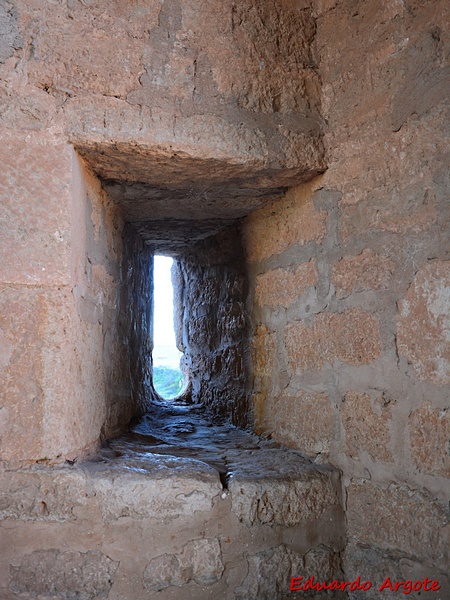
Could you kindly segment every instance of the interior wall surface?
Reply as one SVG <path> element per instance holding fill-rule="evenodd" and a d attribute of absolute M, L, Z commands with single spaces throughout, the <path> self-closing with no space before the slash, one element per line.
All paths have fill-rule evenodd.
<path fill-rule="evenodd" d="M 288 192 L 285 199 L 248 216 L 244 228 L 244 243 L 249 269 L 253 323 L 254 390 L 253 401 L 258 429 L 286 445 L 302 449 L 321 460 L 328 460 L 343 470 L 349 542 L 345 554 L 345 575 L 374 581 L 374 590 L 350 593 L 353 598 L 384 598 L 377 586 L 388 576 L 397 581 L 427 577 L 440 580 L 442 599 L 448 595 L 448 500 L 450 467 L 448 447 L 450 428 L 450 367 L 449 326 L 450 303 L 448 135 L 448 95 L 449 7 L 447 2 L 359 2 L 347 1 L 315 2 L 317 21 L 315 55 L 322 80 L 322 112 L 327 124 L 325 139 L 330 166 L 324 176 Z"/>
<path fill-rule="evenodd" d="M 189 378 L 191 400 L 207 407 L 217 416 L 231 420 L 236 425 L 249 426 L 251 418 L 246 376 L 247 370 L 247 323 L 245 302 L 246 286 L 245 266 L 239 228 L 232 226 L 194 245 L 178 259 L 183 284 L 177 288 L 183 292 L 178 299 L 182 307 L 182 313 L 178 318 L 181 322 L 181 345 Z"/>
<path fill-rule="evenodd" d="M 98 180 L 89 171 L 70 146 L 48 132 L 13 132 L 7 130 L 2 133 L 2 244 L 4 249 L 1 272 L 2 366 L 2 418 L 0 456 L 5 462 L 42 461 L 77 457 L 94 448 L 102 435 L 110 435 L 119 421 L 121 403 L 130 396 L 122 365 L 126 348 L 119 343 L 117 306 L 120 268 L 122 256 L 122 221 L 117 209 L 106 197 Z"/>
<path fill-rule="evenodd" d="M 126 225 L 124 231 L 124 252 L 122 268 L 120 312 L 121 328 L 121 338 L 126 342 L 127 350 L 127 370 L 131 391 L 127 404 L 123 409 L 126 413 L 126 417 L 123 421 L 124 426 L 131 418 L 142 416 L 149 407 L 154 394 L 152 379 L 153 319 L 153 253 L 132 226 Z"/>

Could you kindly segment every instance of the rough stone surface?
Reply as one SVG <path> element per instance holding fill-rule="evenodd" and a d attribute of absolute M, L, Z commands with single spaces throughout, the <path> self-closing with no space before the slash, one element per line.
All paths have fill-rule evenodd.
<path fill-rule="evenodd" d="M 379 290 L 386 289 L 394 282 L 392 277 L 395 266 L 394 260 L 375 254 L 371 249 L 365 249 L 360 255 L 349 258 L 344 258 L 335 265 L 333 270 L 332 281 L 336 288 L 338 296 L 343 297 L 351 293 L 366 290 Z"/>
<path fill-rule="evenodd" d="M 299 456 L 286 453 L 283 458 L 277 451 L 262 451 L 257 455 L 247 452 L 239 458 L 235 456 L 229 486 L 232 496 L 232 508 L 239 520 L 248 526 L 270 524 L 290 527 L 303 522 L 320 518 L 327 509 L 339 504 L 339 492 L 337 486 L 337 473 L 327 468 L 314 467 Z"/>
<path fill-rule="evenodd" d="M 350 457 L 358 459 L 360 452 L 367 452 L 373 460 L 378 460 L 386 462 L 393 462 L 393 455 L 389 448 L 391 444 L 389 426 L 392 408 L 383 396 L 373 398 L 367 394 L 354 391 L 350 391 L 346 394 L 340 410 L 341 416 L 345 431 L 346 441 L 345 451 Z"/>
<path fill-rule="evenodd" d="M 192 581 L 200 585 L 211 585 L 219 580 L 223 572 L 224 567 L 222 562 L 220 545 L 218 539 L 199 539 L 192 541 L 185 545 L 181 553 L 174 555 L 162 555 L 151 560 L 144 572 L 144 587 L 149 590 L 161 590 L 171 586 L 182 586 Z"/>
<path fill-rule="evenodd" d="M 423 406 L 412 412 L 409 418 L 409 432 L 412 457 L 416 467 L 419 470 L 440 475 L 444 477 L 450 477 L 450 459 L 448 446 L 450 437 L 450 412 L 448 406 L 443 409 L 437 408 L 433 409 L 428 401 Z"/>
<path fill-rule="evenodd" d="M 247 260 L 251 263 L 262 260 L 274 254 L 278 254 L 295 244 L 301 246 L 311 241 L 321 242 L 326 232 L 325 225 L 326 213 L 322 211 L 317 211 L 308 196 L 309 188 L 305 191 L 298 189 L 288 191 L 285 198 L 277 202 L 276 207 L 268 206 L 256 215 L 249 215 L 244 229 L 243 236 L 246 250 Z"/>
<path fill-rule="evenodd" d="M 345 555 L 345 574 L 376 573 L 371 551 L 380 557 L 380 571 L 391 562 L 412 561 L 410 570 L 395 569 L 391 572 L 402 579 L 431 569 L 443 532 L 441 519 L 431 516 L 448 498 L 448 338 L 449 232 L 448 103 L 443 81 L 448 77 L 449 41 L 441 25 L 449 19 L 448 2 L 320 0 L 311 5 L 317 23 L 312 52 L 321 78 L 321 116 L 325 119 L 324 136 L 328 168 L 318 179 L 289 190 L 285 198 L 252 212 L 243 222 L 243 240 L 248 263 L 253 361 L 253 398 L 257 431 L 311 454 L 323 453 L 342 470 L 345 491 L 350 493 L 347 520 L 350 533 L 358 523 L 369 569 L 361 570 L 362 560 L 350 549 Z M 291 289 L 291 274 L 314 262 L 318 281 L 288 304 L 262 301 L 262 284 L 277 276 L 278 298 Z M 368 492 L 355 509 L 353 481 L 366 479 Z M 378 515 L 377 502 L 389 516 Z M 413 524 L 423 515 L 421 531 Z M 363 528 L 379 534 L 375 541 Z M 371 495 L 378 501 L 366 508 Z"/>
<path fill-rule="evenodd" d="M 301 322 L 293 322 L 286 327 L 285 336 L 285 341 L 289 365 L 292 372 L 318 369 L 328 362 L 332 363 L 336 359 L 352 365 L 367 364 L 378 358 L 381 352 L 381 348 L 378 325 L 373 316 L 356 309 L 350 309 L 342 314 L 324 313 L 317 316 L 311 326 L 306 326 Z"/>
<path fill-rule="evenodd" d="M 402 552 L 408 556 L 434 563 L 444 569 L 448 563 L 448 515 L 444 504 L 436 501 L 422 493 L 405 487 L 392 484 L 389 488 L 383 489 L 368 482 L 355 482 L 348 487 L 348 498 L 349 538 L 355 542 L 375 546 L 384 549 Z"/>
<path fill-rule="evenodd" d="M 319 454 L 328 455 L 335 435 L 335 412 L 328 397 L 320 392 L 315 394 L 299 391 L 296 395 L 282 396 L 274 400 L 273 407 L 268 418 L 269 423 L 274 427 L 274 438 L 279 442 L 291 447 L 300 448 L 309 454 Z"/>
<path fill-rule="evenodd" d="M 422 380 L 429 381 L 439 384 L 450 383 L 450 261 L 443 262 L 437 260 L 431 261 L 420 270 L 416 275 L 404 298 L 399 304 L 399 312 L 397 338 L 397 345 L 399 353 L 405 356 L 413 365 L 415 374 Z M 416 334 L 420 330 L 420 337 Z"/>
<path fill-rule="evenodd" d="M 247 426 L 251 419 L 248 396 L 245 384 L 246 365 L 245 348 L 247 325 L 245 313 L 245 273 L 243 267 L 242 250 L 237 229 L 233 226 L 202 242 L 198 243 L 178 257 L 183 280 L 181 304 L 183 308 L 182 345 L 190 383 L 192 401 L 210 407 L 217 416 L 228 418 L 236 425 Z"/>
<path fill-rule="evenodd" d="M 292 577 L 304 576 L 306 580 L 312 573 L 317 581 L 331 581 L 340 575 L 339 564 L 326 548 L 320 547 L 303 556 L 291 551 L 283 545 L 273 549 L 255 554 L 247 558 L 248 564 L 248 572 L 243 585 L 235 590 L 237 600 L 281 600 L 287 597 L 287 590 L 284 582 L 291 581 Z M 338 594 L 331 593 L 331 598 L 339 598 Z"/>
<path fill-rule="evenodd" d="M 21 593 L 28 593 L 35 597 L 37 595 L 56 596 L 65 600 L 77 599 L 82 600 L 91 600 L 96 598 L 107 597 L 115 576 L 119 563 L 97 551 L 89 551 L 85 553 L 70 551 L 62 552 L 55 549 L 48 550 L 37 550 L 25 556 L 18 567 L 10 566 L 11 578 L 10 587 L 11 591 Z"/>
<path fill-rule="evenodd" d="M 422 581 L 426 578 L 439 581 L 440 590 L 423 591 L 424 589 L 410 592 L 404 595 L 415 600 L 444 600 L 449 595 L 450 585 L 447 573 L 431 563 L 423 565 L 409 558 L 405 558 L 400 554 L 393 552 L 387 553 L 379 549 L 375 549 L 367 546 L 350 544 L 344 562 L 344 569 L 347 579 L 353 580 L 360 576 L 362 581 L 369 581 L 373 583 L 370 590 L 350 591 L 348 597 L 352 600 L 381 600 L 386 598 L 387 593 L 394 594 L 387 588 L 381 591 L 378 590 L 388 576 L 392 582 Z M 404 593 L 403 588 L 398 593 Z"/>
<path fill-rule="evenodd" d="M 260 305 L 275 306 L 280 305 L 286 307 L 296 300 L 310 287 L 316 284 L 318 280 L 317 271 L 315 265 L 315 261 L 311 261 L 301 265 L 294 271 L 290 271 L 282 269 L 277 269 L 258 276 L 255 294 L 256 302 Z"/>

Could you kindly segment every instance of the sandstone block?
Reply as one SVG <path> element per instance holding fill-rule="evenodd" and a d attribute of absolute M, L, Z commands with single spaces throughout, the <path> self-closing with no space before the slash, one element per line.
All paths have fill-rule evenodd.
<path fill-rule="evenodd" d="M 450 412 L 448 409 L 432 408 L 430 403 L 424 403 L 420 408 L 412 412 L 409 418 L 409 433 L 412 458 L 417 468 L 421 471 L 446 477 L 450 477 L 450 457 L 448 453 L 448 445 L 450 437 Z"/>
<path fill-rule="evenodd" d="M 106 523 L 114 522 L 123 517 L 130 517 L 138 520 L 147 518 L 170 519 L 200 511 L 211 510 L 212 499 L 222 491 L 218 472 L 204 463 L 193 459 L 154 455 L 130 458 L 122 457 L 111 463 L 84 463 L 79 467 L 64 466 L 48 468 L 35 466 L 19 471 L 6 471 L 1 474 L 0 513 L 1 518 L 11 517 L 19 520 L 74 521 L 81 515 L 97 512 Z"/>
<path fill-rule="evenodd" d="M 388 288 L 392 282 L 392 277 L 395 266 L 394 262 L 388 258 L 377 254 L 369 249 L 365 249 L 360 255 L 352 257 L 345 257 L 335 265 L 333 269 L 332 280 L 336 288 L 338 297 L 345 297 L 353 292 L 357 292 L 365 290 L 380 290 Z"/>
<path fill-rule="evenodd" d="M 373 316 L 358 309 L 349 309 L 341 313 L 322 313 L 316 316 L 309 327 L 302 322 L 293 322 L 288 324 L 285 329 L 285 343 L 288 359 L 289 367 L 292 373 L 305 371 L 311 369 L 318 370 L 326 364 L 337 360 L 353 365 L 368 364 L 378 358 L 381 352 L 381 344 L 378 323 Z"/>
<path fill-rule="evenodd" d="M 393 462 L 393 456 L 389 449 L 391 412 L 390 406 L 385 402 L 382 396 L 373 399 L 367 394 L 355 391 L 351 391 L 346 394 L 340 409 L 341 417 L 344 426 L 346 438 L 345 452 L 352 458 L 359 458 L 361 450 L 367 452 L 372 459 L 387 462 Z"/>
<path fill-rule="evenodd" d="M 398 352 L 407 358 L 412 364 L 416 375 L 419 379 L 437 384 L 450 384 L 450 261 L 433 260 L 429 262 L 418 271 L 403 300 L 399 302 L 398 307 L 399 311 L 397 325 L 397 344 Z"/>
<path fill-rule="evenodd" d="M 318 282 L 318 276 L 314 259 L 307 263 L 301 264 L 294 272 L 286 269 L 278 269 L 259 275 L 257 279 L 255 297 L 257 303 L 261 306 L 283 306 L 287 308 L 290 304 L 296 300 L 310 287 L 314 285 Z"/>
<path fill-rule="evenodd" d="M 302 246 L 312 241 L 320 242 L 326 234 L 326 224 L 327 212 L 316 210 L 311 197 L 312 189 L 310 185 L 305 185 L 288 191 L 285 198 L 248 216 L 243 231 L 244 246 L 248 261 L 252 263 L 260 261 L 275 254 L 279 254 L 294 244 Z"/>
<path fill-rule="evenodd" d="M 447 514 L 444 505 L 431 498 L 428 494 L 413 490 L 406 487 L 393 484 L 386 490 L 366 482 L 355 482 L 348 487 L 348 510 L 347 514 L 349 539 L 356 543 L 374 546 L 384 550 L 393 550 L 444 566 L 447 564 L 448 545 L 446 535 Z"/>
<path fill-rule="evenodd" d="M 436 591 L 414 591 L 404 595 L 414 600 L 443 600 L 450 595 L 450 581 L 445 571 L 429 563 L 419 563 L 394 552 L 386 552 L 363 545 L 351 544 L 345 549 L 343 565 L 347 580 L 353 580 L 360 576 L 362 581 L 370 581 L 373 587 L 369 590 L 353 591 L 348 592 L 350 600 L 384 600 L 387 593 L 394 594 L 387 589 L 379 591 L 380 587 L 388 576 L 392 582 L 409 581 L 413 582 L 427 578 L 431 580 L 438 580 L 441 589 Z"/>
<path fill-rule="evenodd" d="M 270 407 L 270 421 L 275 439 L 285 445 L 297 448 L 309 454 L 315 454 L 319 453 L 328 454 L 334 437 L 335 421 L 335 413 L 327 396 L 321 393 L 316 394 L 300 391 L 296 395 L 282 396 L 273 400 Z"/>
<path fill-rule="evenodd" d="M 287 597 L 292 577 L 304 576 L 306 580 L 312 574 L 316 580 L 325 581 L 331 581 L 340 574 L 339 557 L 323 546 L 311 550 L 305 556 L 292 551 L 284 545 L 279 546 L 247 557 L 248 573 L 241 586 L 235 589 L 236 600 L 282 600 Z"/>
<path fill-rule="evenodd" d="M 144 587 L 148 590 L 154 590 L 159 591 L 171 586 L 181 586 L 193 581 L 200 585 L 211 585 L 220 579 L 224 569 L 221 555 L 220 542 L 216 539 L 203 539 L 190 540 L 183 548 L 182 552 L 178 554 L 167 554 L 156 557 L 149 562 L 144 572 Z"/>
<path fill-rule="evenodd" d="M 23 557 L 20 566 L 10 566 L 11 579 L 9 588 L 16 593 L 27 593 L 35 597 L 36 595 L 55 596 L 64 600 L 71 600 L 75 598 L 82 600 L 90 600 L 101 597 L 107 597 L 110 589 L 113 585 L 115 573 L 120 563 L 97 551 L 80 552 L 72 551 L 61 552 L 55 549 L 48 550 L 37 550 Z"/>
<path fill-rule="evenodd" d="M 274 333 L 269 333 L 269 331 L 265 325 L 259 325 L 252 340 L 253 369 L 255 377 L 270 377 L 273 375 L 276 362 L 276 339 Z"/>
<path fill-rule="evenodd" d="M 271 450 L 259 450 L 257 454 L 250 451 L 242 451 L 238 454 L 233 453 L 233 469 L 229 484 L 232 500 L 232 509 L 241 522 L 248 526 L 273 525 L 293 526 L 305 521 L 319 519 L 327 509 L 340 504 L 337 474 L 332 468 L 313 465 L 300 455 L 291 451 Z M 231 454 L 227 452 L 228 460 L 231 460 Z"/>
<path fill-rule="evenodd" d="M 52 136 L 40 134 L 5 134 L 0 138 L 0 163 L 2 167 L 0 174 L 1 215 L 0 236 L 2 252 L 2 263 L 0 273 L 0 281 L 8 283 L 33 285 L 40 284 L 67 284 L 70 280 L 71 257 L 70 253 L 71 233 L 71 183 L 73 151 L 68 145 L 54 140 Z"/>

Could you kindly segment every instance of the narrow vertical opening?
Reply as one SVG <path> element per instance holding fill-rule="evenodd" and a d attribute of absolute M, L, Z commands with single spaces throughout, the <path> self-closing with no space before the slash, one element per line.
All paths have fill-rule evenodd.
<path fill-rule="evenodd" d="M 166 400 L 172 400 L 184 392 L 186 382 L 180 364 L 184 354 L 177 348 L 174 326 L 174 293 L 171 273 L 173 262 L 172 257 L 161 255 L 154 255 L 154 334 L 153 338 L 154 344 L 152 355 L 153 361 L 153 387 L 160 397 Z"/>

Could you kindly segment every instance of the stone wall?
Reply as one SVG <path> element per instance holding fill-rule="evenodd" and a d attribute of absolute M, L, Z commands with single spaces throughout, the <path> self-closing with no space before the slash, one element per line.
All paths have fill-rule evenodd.
<path fill-rule="evenodd" d="M 238 229 L 234 225 L 195 245 L 178 259 L 182 280 L 182 296 L 179 300 L 182 306 L 181 348 L 185 355 L 185 362 L 191 387 L 190 392 L 192 401 L 207 406 L 217 416 L 229 419 L 236 425 L 249 426 L 251 418 L 246 381 L 248 362 L 246 354 L 247 340 L 247 320 L 245 312 L 246 279 L 245 266 Z"/>
<path fill-rule="evenodd" d="M 450 364 L 448 330 L 450 269 L 448 150 L 448 110 L 444 82 L 448 69 L 448 37 L 442 29 L 449 16 L 447 2 L 363 2 L 333 1 L 316 3 L 315 61 L 322 79 L 322 115 L 328 124 L 325 136 L 329 167 L 324 176 L 288 192 L 285 199 L 248 216 L 243 228 L 244 244 L 249 265 L 253 322 L 254 406 L 258 429 L 286 445 L 303 450 L 342 469 L 347 503 L 348 545 L 345 555 L 346 577 L 359 576 L 377 581 L 388 575 L 399 580 L 425 576 L 439 578 L 446 597 L 448 564 L 448 478 L 450 466 L 447 446 L 450 429 Z M 374 591 L 353 593 L 352 597 L 376 598 Z"/>
<path fill-rule="evenodd" d="M 122 366 L 126 348 L 119 342 L 117 305 L 120 267 L 122 256 L 122 221 L 117 209 L 106 197 L 99 183 L 71 148 L 52 134 L 32 131 L 19 133 L 7 129 L 2 132 L 2 239 L 4 251 L 2 259 L 1 282 L 2 388 L 0 457 L 8 462 L 55 460 L 62 457 L 72 459 L 90 450 L 97 444 L 101 434 L 110 436 L 120 419 L 121 403 L 129 397 L 128 377 Z"/>

